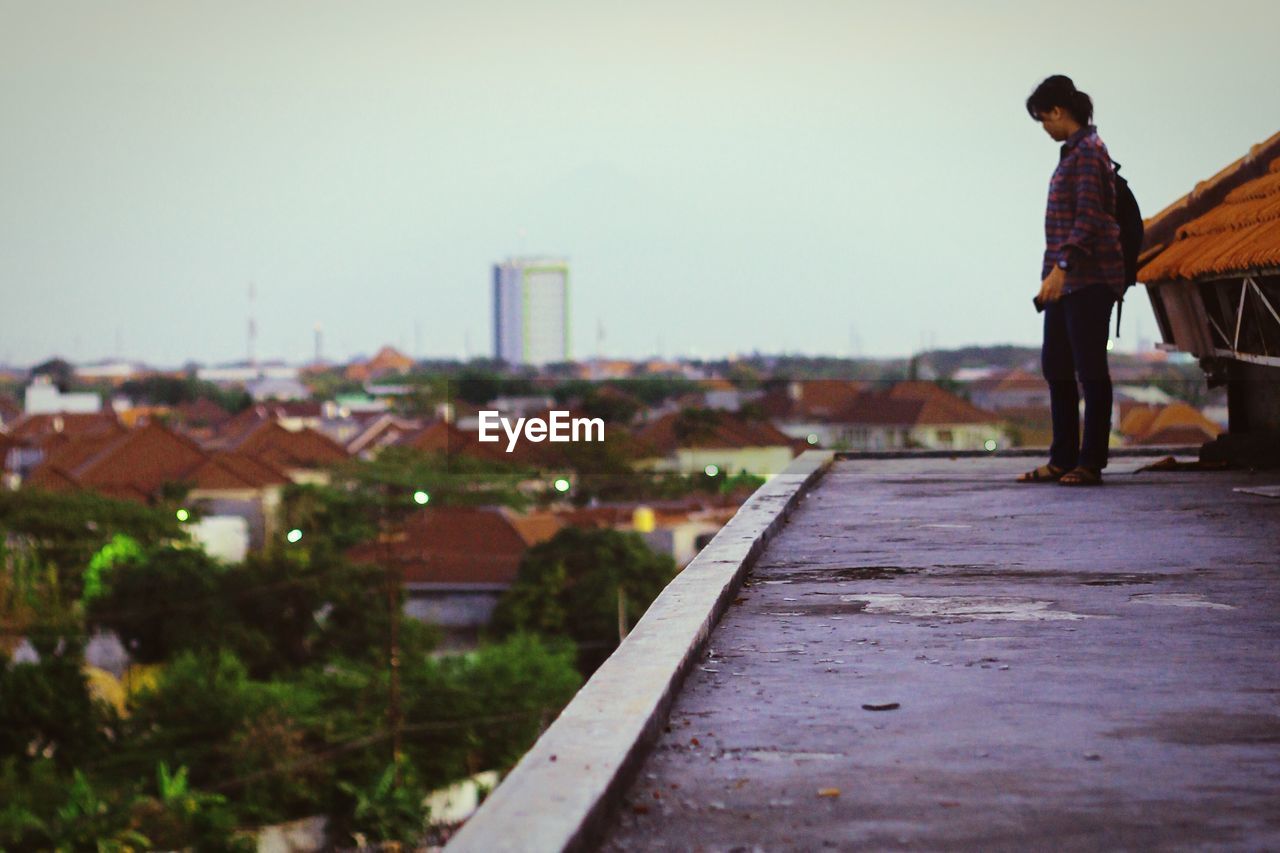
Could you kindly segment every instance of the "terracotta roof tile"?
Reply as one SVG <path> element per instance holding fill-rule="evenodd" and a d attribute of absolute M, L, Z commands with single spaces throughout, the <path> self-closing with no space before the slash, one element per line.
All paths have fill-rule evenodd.
<path fill-rule="evenodd" d="M 212 454 L 189 475 L 194 488 L 209 490 L 234 489 L 257 489 L 290 483 L 289 477 L 282 471 L 264 460 L 237 452 L 222 451 Z"/>
<path fill-rule="evenodd" d="M 1145 283 L 1249 273 L 1280 268 L 1280 134 L 1276 134 L 1234 163 L 1147 222 L 1148 240 L 1138 278 Z"/>
<path fill-rule="evenodd" d="M 394 541 L 364 543 L 348 553 L 353 560 L 382 565 L 388 560 L 401 569 L 405 582 L 434 584 L 486 584 L 509 585 L 515 580 L 521 560 L 530 546 L 550 538 L 561 528 L 558 520 L 544 513 L 522 517 L 505 507 L 439 507 L 422 510 L 409 518 L 400 537 Z"/>
<path fill-rule="evenodd" d="M 680 425 L 683 413 L 668 413 L 639 429 L 636 434 L 637 441 L 660 453 L 669 453 L 681 448 L 734 448 L 782 446 L 793 447 L 794 443 L 791 438 L 778 430 L 770 422 L 745 418 L 730 412 L 698 408 L 694 417 L 706 418 L 705 428 L 682 436 Z"/>
<path fill-rule="evenodd" d="M 20 439 L 36 438 L 60 433 L 71 436 L 100 433 L 113 430 L 121 426 L 113 410 L 96 413 L 75 413 L 23 415 L 12 424 L 8 430 L 9 434 Z"/>
<path fill-rule="evenodd" d="M 298 431 L 287 430 L 274 420 L 261 423 L 247 434 L 241 436 L 232 448 L 240 452 L 257 457 L 279 468 L 321 468 L 345 461 L 350 457 L 345 449 L 326 436 L 309 428 Z"/>
<path fill-rule="evenodd" d="M 999 422 L 995 414 L 979 408 L 960 397 L 931 382 L 917 381 L 903 381 L 895 384 L 887 390 L 869 392 L 859 396 L 851 405 L 837 415 L 836 420 L 840 422 L 873 425 L 917 426 L 932 425 L 951 425 Z"/>
<path fill-rule="evenodd" d="M 27 481 L 33 486 L 48 487 L 55 483 L 86 488 L 105 494 L 144 500 L 158 493 L 167 482 L 187 482 L 193 471 L 207 458 L 194 442 L 157 424 L 150 424 L 106 439 L 102 436 L 86 436 L 55 447 Z"/>
<path fill-rule="evenodd" d="M 829 379 L 791 381 L 784 386 L 770 388 L 760 403 L 763 411 L 769 418 L 791 420 L 828 420 L 850 405 L 856 398 L 867 390 L 868 383 L 860 381 Z"/>

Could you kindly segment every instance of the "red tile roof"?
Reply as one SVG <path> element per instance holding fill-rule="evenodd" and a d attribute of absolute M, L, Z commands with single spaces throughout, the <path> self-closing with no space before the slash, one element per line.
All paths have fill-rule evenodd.
<path fill-rule="evenodd" d="M 109 410 L 97 413 L 74 413 L 23 415 L 11 424 L 7 431 L 11 436 L 20 439 L 32 439 L 58 434 L 73 436 L 102 433 L 120 429 L 121 425 L 114 412 Z"/>
<path fill-rule="evenodd" d="M 201 398 L 195 401 L 181 404 L 175 410 L 176 419 L 181 423 L 197 426 L 217 426 L 227 422 L 232 418 L 232 414 L 207 398 Z"/>
<path fill-rule="evenodd" d="M 230 449 L 253 456 L 282 469 L 315 469 L 327 467 L 347 460 L 350 456 L 343 447 L 324 435 L 309 428 L 298 431 L 288 430 L 274 420 L 260 423 L 246 434 L 237 437 Z"/>
<path fill-rule="evenodd" d="M 965 384 L 969 389 L 983 393 L 1019 390 L 1038 390 L 1047 388 L 1047 383 L 1041 375 L 1031 373 L 1017 368 L 1013 368 L 985 379 L 975 380 Z"/>
<path fill-rule="evenodd" d="M 150 424 L 110 438 L 90 437 L 71 441 L 50 450 L 45 460 L 32 474 L 28 481 L 30 485 L 54 489 L 68 480 L 78 486 L 109 494 L 121 493 L 150 496 L 157 494 L 166 483 L 187 481 L 192 470 L 205 461 L 205 455 L 192 441 L 157 424 Z"/>
<path fill-rule="evenodd" d="M 288 475 L 277 467 L 263 460 L 241 453 L 224 451 L 211 454 L 204 463 L 194 469 L 189 476 L 194 488 L 209 490 L 224 490 L 261 489 L 266 487 L 284 485 L 290 482 Z"/>
<path fill-rule="evenodd" d="M 833 420 L 843 423 L 883 426 L 950 426 L 966 424 L 982 424 L 999 422 L 998 416 L 975 406 L 967 401 L 931 382 L 919 381 L 902 381 L 885 390 L 877 390 L 860 395 L 852 404 L 838 414 Z"/>
<path fill-rule="evenodd" d="M 403 374 L 412 369 L 414 363 L 412 359 L 389 346 L 384 346 L 373 358 L 365 362 L 357 362 L 349 366 L 345 372 L 346 378 L 358 381 L 362 381 L 393 373 Z"/>
<path fill-rule="evenodd" d="M 794 381 L 782 386 L 773 387 L 766 394 L 761 402 L 762 411 L 770 418 L 790 420 L 812 419 L 817 420 L 828 420 L 853 403 L 868 387 L 868 383 L 850 380 L 820 379 Z"/>
<path fill-rule="evenodd" d="M 506 460 L 507 456 L 503 451 L 502 443 L 483 443 L 478 441 L 478 432 L 470 432 L 459 429 L 454 424 L 443 421 L 435 421 L 418 431 L 406 434 L 400 443 L 424 452 L 436 452 L 448 455 L 460 454 L 491 461 Z"/>
<path fill-rule="evenodd" d="M 346 449 L 350 455 L 392 444 L 400 443 L 401 438 L 420 433 L 423 424 L 415 420 L 403 418 L 387 413 L 379 413 L 378 417 L 364 420 L 362 429 L 346 443 Z"/>
<path fill-rule="evenodd" d="M 1181 444 L 1200 444 L 1214 439 L 1222 432 L 1221 428 L 1193 407 L 1183 402 L 1176 402 L 1158 409 L 1153 407 L 1137 407 L 1130 410 L 1121 422 L 1119 431 L 1130 438 L 1131 444 L 1144 445 Z"/>
<path fill-rule="evenodd" d="M 458 585 L 463 584 L 510 585 L 516 578 L 521 560 L 529 547 L 550 538 L 563 526 L 559 519 L 548 513 L 520 515 L 505 507 L 440 507 L 422 510 L 409 518 L 401 535 L 392 541 L 365 543 L 351 550 L 348 555 L 356 561 L 385 566 L 388 561 L 402 571 L 405 583 Z"/>
<path fill-rule="evenodd" d="M 182 483 L 198 490 L 255 489 L 287 483 L 289 479 L 277 468 L 263 460 L 232 452 L 207 453 L 187 437 L 154 423 L 131 430 L 76 437 L 57 437 L 48 439 L 45 459 L 23 483 L 27 486 L 54 490 L 89 489 L 111 496 L 146 502 L 156 497 L 167 483 Z"/>
<path fill-rule="evenodd" d="M 637 441 L 651 451 L 664 454 L 683 448 L 738 448 L 783 446 L 794 448 L 796 442 L 766 421 L 746 418 L 731 412 L 708 409 L 695 409 L 669 413 L 642 427 L 636 433 Z M 686 431 L 680 424 L 698 425 L 694 419 L 702 419 L 702 427 Z"/>
<path fill-rule="evenodd" d="M 1280 268 L 1280 132 L 1252 148 L 1249 154 L 1236 161 L 1146 222 L 1147 236 L 1138 279 L 1146 283 L 1250 273 Z"/>

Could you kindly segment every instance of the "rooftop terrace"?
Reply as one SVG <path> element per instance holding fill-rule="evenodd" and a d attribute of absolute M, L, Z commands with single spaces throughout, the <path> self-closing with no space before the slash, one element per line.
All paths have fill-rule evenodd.
<path fill-rule="evenodd" d="M 1275 472 L 1135 472 L 1150 459 L 1114 459 L 1104 489 L 1014 484 L 1027 458 L 835 459 L 811 452 L 763 488 L 677 580 L 458 837 L 450 849 L 951 849 L 1280 848 L 1280 502 L 1265 495 Z"/>

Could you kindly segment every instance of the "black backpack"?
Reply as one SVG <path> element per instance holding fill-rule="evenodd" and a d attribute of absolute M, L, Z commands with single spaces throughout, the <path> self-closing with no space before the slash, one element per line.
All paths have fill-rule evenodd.
<path fill-rule="evenodd" d="M 1136 283 L 1139 256 L 1144 236 L 1144 224 L 1137 201 L 1130 188 L 1126 179 L 1120 175 L 1121 164 L 1112 161 L 1115 183 L 1115 217 L 1119 226 L 1119 236 L 1124 262 L 1124 279 L 1125 291 Z M 1120 319 L 1123 302 L 1123 293 L 1117 302 L 1116 337 L 1119 338 Z"/>

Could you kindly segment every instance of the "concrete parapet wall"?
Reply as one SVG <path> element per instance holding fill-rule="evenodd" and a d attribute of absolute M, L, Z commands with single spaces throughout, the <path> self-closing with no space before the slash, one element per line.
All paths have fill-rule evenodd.
<path fill-rule="evenodd" d="M 700 554 L 668 585 L 616 651 L 592 677 L 503 782 L 447 846 L 448 851 L 567 851 L 589 846 L 663 724 L 680 683 L 702 649 L 713 628 L 738 591 L 746 573 L 805 492 L 823 475 L 834 455 L 828 451 L 808 451 L 758 490 Z"/>

